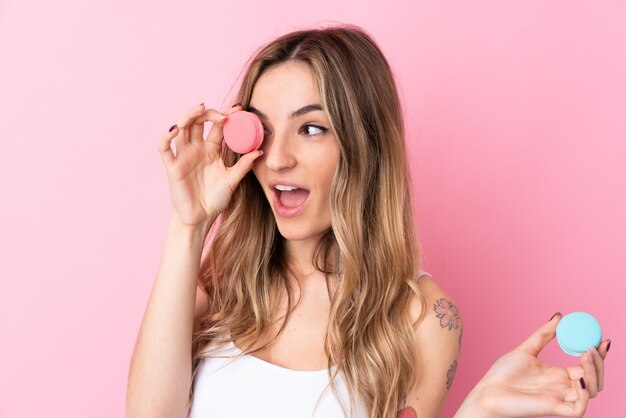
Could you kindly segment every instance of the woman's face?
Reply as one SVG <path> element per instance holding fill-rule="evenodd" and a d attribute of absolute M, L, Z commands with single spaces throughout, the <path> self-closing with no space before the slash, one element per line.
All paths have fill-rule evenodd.
<path fill-rule="evenodd" d="M 281 235 L 288 240 L 304 240 L 308 238 L 318 238 L 330 225 L 330 188 L 339 156 L 339 147 L 325 112 L 322 108 L 316 81 L 308 65 L 300 62 L 288 62 L 279 64 L 266 70 L 257 81 L 247 110 L 258 115 L 263 123 L 265 134 L 261 148 L 265 154 L 255 160 L 253 171 L 263 189 L 272 209 Z M 288 186 L 295 185 L 300 190 L 280 192 L 274 188 L 276 184 Z"/>

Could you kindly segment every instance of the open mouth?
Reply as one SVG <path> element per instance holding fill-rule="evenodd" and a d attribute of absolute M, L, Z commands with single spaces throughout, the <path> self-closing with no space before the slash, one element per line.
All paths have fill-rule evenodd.
<path fill-rule="evenodd" d="M 309 191 L 304 189 L 297 189 L 289 191 L 282 191 L 274 188 L 274 192 L 273 205 L 276 215 L 285 218 L 293 217 L 304 211 L 304 210 L 307 205 L 309 195 Z"/>
<path fill-rule="evenodd" d="M 282 206 L 288 209 L 296 208 L 302 205 L 307 199 L 309 195 L 309 191 L 305 189 L 297 189 L 289 191 L 284 191 L 278 190 L 274 188 L 274 193 Z"/>

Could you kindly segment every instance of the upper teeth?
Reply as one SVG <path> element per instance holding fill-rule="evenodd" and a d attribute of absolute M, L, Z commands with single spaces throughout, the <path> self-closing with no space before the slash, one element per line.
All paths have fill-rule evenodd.
<path fill-rule="evenodd" d="M 297 189 L 297 187 L 288 186 L 282 185 L 276 185 L 275 188 L 282 191 L 289 191 Z"/>

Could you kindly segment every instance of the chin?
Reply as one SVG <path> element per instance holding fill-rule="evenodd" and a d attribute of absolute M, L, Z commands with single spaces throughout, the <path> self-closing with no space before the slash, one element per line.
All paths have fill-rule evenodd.
<path fill-rule="evenodd" d="M 277 225 L 279 232 L 284 239 L 294 241 L 298 241 L 305 240 L 311 237 L 312 234 L 302 227 L 302 224 L 284 225 L 285 222 L 277 221 Z"/>
<path fill-rule="evenodd" d="M 296 241 L 304 241 L 313 238 L 319 239 L 326 229 L 318 230 L 311 230 L 305 226 L 305 223 L 295 221 L 291 219 L 284 219 L 276 218 L 276 223 L 280 234 L 285 240 Z"/>

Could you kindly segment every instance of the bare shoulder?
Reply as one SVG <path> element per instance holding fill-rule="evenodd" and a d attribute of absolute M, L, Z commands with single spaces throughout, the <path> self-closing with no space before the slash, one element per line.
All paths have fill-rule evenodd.
<path fill-rule="evenodd" d="M 425 275 L 417 280 L 413 281 L 412 286 L 415 292 L 410 303 L 410 316 L 412 321 L 417 320 L 422 309 L 425 310 L 422 321 L 416 327 L 416 332 L 421 333 L 428 333 L 438 329 L 446 329 L 449 331 L 458 330 L 460 334 L 462 327 L 462 320 L 460 310 L 453 296 L 440 285 L 434 278 L 429 275 Z M 423 306 L 418 294 L 422 295 L 424 306 Z"/>
<path fill-rule="evenodd" d="M 453 382 L 457 367 L 457 361 L 460 351 L 463 327 L 463 323 L 460 310 L 454 299 L 433 277 L 423 276 L 417 280 L 413 282 L 411 287 L 416 291 L 411 300 L 409 307 L 409 315 L 414 322 L 423 310 L 422 318 L 414 327 L 414 346 L 413 354 L 417 368 L 414 372 L 417 379 L 416 385 L 407 395 L 407 401 L 404 407 L 408 410 L 413 409 L 419 417 L 430 417 L 439 416 L 445 398 Z M 418 293 L 422 295 L 423 301 L 418 297 Z"/>

